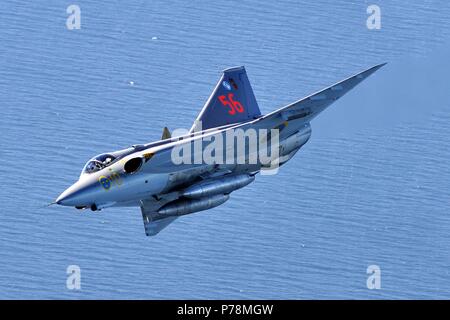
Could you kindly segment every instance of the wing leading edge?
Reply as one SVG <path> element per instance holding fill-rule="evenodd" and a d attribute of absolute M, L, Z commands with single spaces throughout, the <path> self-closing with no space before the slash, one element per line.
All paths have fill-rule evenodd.
<path fill-rule="evenodd" d="M 302 118 L 305 123 L 309 122 L 321 112 L 338 99 L 343 96 L 353 88 L 387 63 L 383 63 L 375 66 L 339 82 L 311 95 L 304 98 L 279 109 L 264 116 L 260 120 L 262 121 L 266 119 L 272 119 L 281 115 L 284 121 L 287 121 Z"/>

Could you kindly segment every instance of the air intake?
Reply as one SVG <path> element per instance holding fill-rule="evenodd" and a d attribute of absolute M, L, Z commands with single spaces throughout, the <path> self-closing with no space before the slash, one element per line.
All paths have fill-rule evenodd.
<path fill-rule="evenodd" d="M 138 171 L 141 166 L 143 161 L 142 158 L 132 158 L 125 163 L 124 167 L 124 171 L 129 174 L 136 173 L 134 172 Z"/>

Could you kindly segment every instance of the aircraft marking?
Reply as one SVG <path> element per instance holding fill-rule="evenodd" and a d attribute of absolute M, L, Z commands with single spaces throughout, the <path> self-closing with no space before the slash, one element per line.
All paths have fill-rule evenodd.
<path fill-rule="evenodd" d="M 109 179 L 105 176 L 100 176 L 99 179 L 98 179 L 101 185 L 105 190 L 109 190 L 111 186 L 111 183 Z"/>
<path fill-rule="evenodd" d="M 234 94 L 229 92 L 228 96 L 222 95 L 221 94 L 218 98 L 222 105 L 230 107 L 229 108 L 228 113 L 231 115 L 235 115 L 237 110 L 238 114 L 244 112 L 244 108 L 242 104 L 238 101 L 233 99 Z"/>
<path fill-rule="evenodd" d="M 113 182 L 118 186 L 120 186 L 122 183 L 122 179 L 119 173 L 113 171 L 109 176 L 105 176 L 105 175 L 100 176 L 98 180 L 101 186 L 107 191 L 111 188 Z"/>
<path fill-rule="evenodd" d="M 222 83 L 222 84 L 229 92 L 231 90 L 231 86 L 228 82 L 224 80 Z"/>

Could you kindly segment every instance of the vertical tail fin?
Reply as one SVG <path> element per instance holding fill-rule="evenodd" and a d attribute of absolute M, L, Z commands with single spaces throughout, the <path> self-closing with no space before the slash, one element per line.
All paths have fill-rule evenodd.
<path fill-rule="evenodd" d="M 164 126 L 162 135 L 161 140 L 163 140 L 171 138 L 171 134 L 168 128 L 166 126 L 165 128 Z"/>
<path fill-rule="evenodd" d="M 221 126 L 229 124 L 242 122 L 248 120 L 255 119 L 261 115 L 259 108 L 244 67 L 240 66 L 224 70 L 222 75 L 217 84 L 214 90 L 201 111 L 190 131 L 192 132 Z"/>

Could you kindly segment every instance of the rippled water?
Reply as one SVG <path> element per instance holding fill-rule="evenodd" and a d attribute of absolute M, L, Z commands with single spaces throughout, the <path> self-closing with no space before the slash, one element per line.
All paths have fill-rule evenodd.
<path fill-rule="evenodd" d="M 256 1 L 221 2 L 113 1 L 103 4 L 97 1 L 81 1 L 82 30 L 66 30 L 66 2 L 48 0 L 47 4 L 5 0 L 0 13 L 0 174 L 2 185 L 0 189 L 0 298 L 248 298 L 450 298 L 449 209 L 450 106 L 448 76 L 449 7 L 448 1 L 382 2 L 382 30 L 373 31 L 366 29 L 366 8 L 372 2 L 279 1 L 262 5 Z M 163 126 L 189 128 L 224 67 L 245 64 L 263 114 L 372 65 L 386 61 L 390 63 L 312 122 L 313 138 L 276 176 L 258 177 L 255 183 L 233 194 L 231 200 L 219 208 L 181 218 L 155 238 L 145 237 L 139 208 L 112 208 L 97 214 L 54 206 L 44 207 L 77 178 L 85 161 L 96 154 L 159 139 Z M 81 291 L 66 290 L 66 268 L 73 263 L 82 269 Z M 381 290 L 366 289 L 367 267 L 374 264 L 381 268 Z"/>

